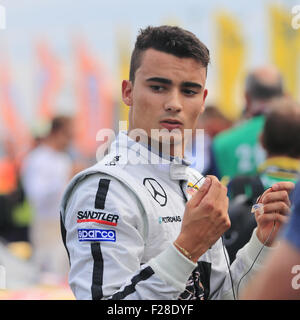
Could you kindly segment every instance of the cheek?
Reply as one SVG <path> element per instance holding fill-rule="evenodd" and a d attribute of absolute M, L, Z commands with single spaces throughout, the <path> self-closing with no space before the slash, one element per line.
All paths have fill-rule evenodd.
<path fill-rule="evenodd" d="M 138 92 L 138 89 L 134 95 L 133 94 L 133 99 L 131 109 L 131 127 L 137 129 L 139 128 L 145 130 L 149 135 L 149 131 L 152 126 L 153 126 L 152 122 L 153 114 L 151 106 L 151 98 L 150 100 L 148 96 L 146 93 L 145 95 L 143 91 Z"/>
<path fill-rule="evenodd" d="M 147 91 L 149 90 L 142 89 L 137 93 L 133 95 L 133 107 L 135 108 L 134 112 L 142 117 L 142 121 L 147 122 L 151 121 L 151 117 L 147 118 L 147 115 L 154 115 L 155 111 L 159 105 L 159 102 L 156 96 Z"/>
<path fill-rule="evenodd" d="M 199 118 L 203 112 L 203 107 L 199 107 L 199 104 L 194 104 L 196 105 L 191 105 L 187 107 L 188 111 L 188 117 L 190 122 L 195 124 L 196 126 Z"/>

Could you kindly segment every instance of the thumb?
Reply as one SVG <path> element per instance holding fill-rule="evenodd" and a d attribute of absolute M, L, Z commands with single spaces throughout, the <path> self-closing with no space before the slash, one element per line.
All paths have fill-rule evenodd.
<path fill-rule="evenodd" d="M 211 185 L 212 181 L 210 177 L 206 177 L 204 182 L 197 192 L 195 193 L 189 201 L 189 203 L 191 207 L 195 207 L 198 206 L 198 205 L 204 197 L 208 191 Z"/>

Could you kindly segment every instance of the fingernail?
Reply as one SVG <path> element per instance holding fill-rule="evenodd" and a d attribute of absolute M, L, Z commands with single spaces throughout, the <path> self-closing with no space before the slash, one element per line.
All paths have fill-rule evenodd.
<path fill-rule="evenodd" d="M 208 187 L 211 183 L 211 179 L 208 177 L 206 177 L 205 182 L 204 180 L 203 186 Z"/>
<path fill-rule="evenodd" d="M 263 214 L 264 212 L 264 205 L 262 203 L 258 203 L 256 204 L 255 204 L 252 206 L 251 213 L 253 213 L 257 212 L 259 214 Z"/>

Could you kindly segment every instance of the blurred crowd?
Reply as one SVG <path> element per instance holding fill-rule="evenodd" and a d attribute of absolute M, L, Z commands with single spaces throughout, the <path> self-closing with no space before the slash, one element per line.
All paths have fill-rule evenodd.
<path fill-rule="evenodd" d="M 74 128 L 71 117 L 63 115 L 54 117 L 51 121 L 48 132 L 34 137 L 32 147 L 21 158 L 17 157 L 6 147 L 0 168 L 0 179 L 1 183 L 0 190 L 1 211 L 0 218 L 0 264 L 6 268 L 6 285 L 8 289 L 22 288 L 29 285 L 42 284 L 58 285 L 66 282 L 69 265 L 65 249 L 61 240 L 59 214 L 59 207 L 62 194 L 67 183 L 75 174 L 88 166 L 88 161 L 79 160 L 73 148 Z"/>
<path fill-rule="evenodd" d="M 255 226 L 254 216 L 250 214 L 251 207 L 261 193 L 276 182 L 285 180 L 295 182 L 299 179 L 300 167 L 300 105 L 285 92 L 284 80 L 276 68 L 269 66 L 262 66 L 248 73 L 244 86 L 244 104 L 240 118 L 234 121 L 226 117 L 217 105 L 207 105 L 204 113 L 199 121 L 199 128 L 204 129 L 205 137 L 204 166 L 201 170 L 204 175 L 211 174 L 216 175 L 227 187 L 230 200 L 229 212 L 232 225 L 225 235 L 224 239 L 231 262 L 235 257 L 236 252 L 248 241 Z M 7 275 L 6 286 L 13 289 L 41 283 L 59 283 L 67 280 L 69 264 L 66 251 L 63 246 L 60 233 L 59 206 L 62 194 L 69 180 L 78 172 L 88 166 L 88 162 L 78 161 L 72 148 L 73 134 L 72 119 L 66 116 L 58 116 L 53 118 L 47 135 L 35 137 L 32 147 L 21 160 L 15 158 L 9 143 L 1 143 L 0 165 L 0 264 L 5 266 Z"/>

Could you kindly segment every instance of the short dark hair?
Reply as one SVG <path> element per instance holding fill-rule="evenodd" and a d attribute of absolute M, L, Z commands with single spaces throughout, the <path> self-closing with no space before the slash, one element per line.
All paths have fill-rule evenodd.
<path fill-rule="evenodd" d="M 141 64 L 141 59 L 144 51 L 150 48 L 177 56 L 181 58 L 193 58 L 202 64 L 205 69 L 210 61 L 210 56 L 208 48 L 191 32 L 176 26 L 172 26 L 162 25 L 164 26 L 155 27 L 149 26 L 145 29 L 141 29 L 137 38 L 134 49 L 131 56 L 130 71 L 129 78 L 133 83 L 135 78 L 135 73 Z"/>
<path fill-rule="evenodd" d="M 278 76 L 278 81 L 272 84 L 266 84 L 262 82 L 259 78 L 257 78 L 255 74 L 249 74 L 246 79 L 246 91 L 249 96 L 254 99 L 258 99 L 267 100 L 274 98 L 279 97 L 283 95 L 283 81 L 281 76 Z"/>
<path fill-rule="evenodd" d="M 64 130 L 66 126 L 70 125 L 72 120 L 71 121 L 71 117 L 65 116 L 56 116 L 52 119 L 51 124 L 50 133 L 53 134 L 61 130 Z"/>
<path fill-rule="evenodd" d="M 265 125 L 264 126 L 262 140 L 264 147 L 269 155 L 276 156 L 285 155 L 294 158 L 300 158 L 300 105 L 290 98 L 281 98 L 276 101 L 266 117 Z"/>

